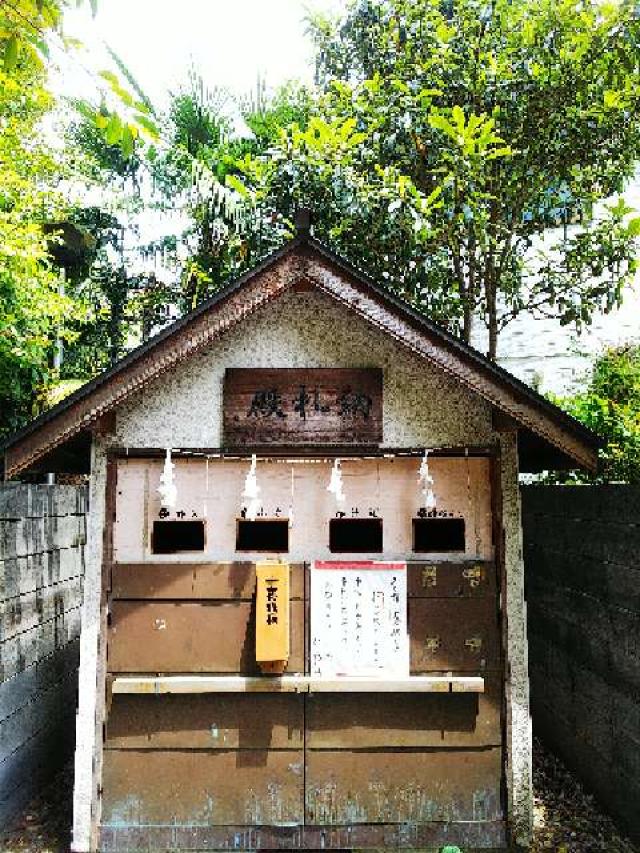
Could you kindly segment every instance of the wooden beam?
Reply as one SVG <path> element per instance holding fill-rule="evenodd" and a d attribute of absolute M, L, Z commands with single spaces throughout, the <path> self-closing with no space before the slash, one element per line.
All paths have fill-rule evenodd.
<path fill-rule="evenodd" d="M 330 679 L 299 675 L 271 677 L 215 676 L 182 675 L 178 676 L 120 676 L 113 679 L 112 694 L 175 694 L 281 692 L 310 693 L 367 692 L 395 693 L 414 692 L 463 692 L 484 693 L 484 678 L 479 676 L 412 676 L 396 679 L 357 678 L 343 677 Z"/>
<path fill-rule="evenodd" d="M 260 458 L 287 461 L 298 459 L 303 461 L 338 458 L 344 461 L 360 459 L 401 457 L 418 458 L 424 455 L 425 447 L 385 447 L 349 448 L 319 445 L 306 447 L 273 447 L 255 446 L 240 448 L 172 448 L 172 458 L 214 459 L 216 458 L 250 460 L 253 454 Z M 494 456 L 496 452 L 496 445 L 471 445 L 465 446 L 430 448 L 428 453 L 431 458 L 485 458 Z M 108 450 L 109 457 L 128 459 L 165 459 L 166 448 L 114 446 Z"/>

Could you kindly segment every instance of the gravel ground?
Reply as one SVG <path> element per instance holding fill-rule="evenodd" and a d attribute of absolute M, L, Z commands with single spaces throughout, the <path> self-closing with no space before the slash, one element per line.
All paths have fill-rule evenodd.
<path fill-rule="evenodd" d="M 71 761 L 55 778 L 51 784 L 43 791 L 41 796 L 31 802 L 17 818 L 9 829 L 4 831 L 0 828 L 0 852 L 7 853 L 17 851 L 24 853 L 66 853 L 69 849 L 72 818 L 73 764 Z"/>
<path fill-rule="evenodd" d="M 601 812 L 591 796 L 586 794 L 573 775 L 552 755 L 546 751 L 538 741 L 534 743 L 534 841 L 530 852 L 555 851 L 559 853 L 589 853 L 599 851 L 610 853 L 640 853 L 639 849 L 634 846 L 619 833 L 612 821 Z M 0 836 L 0 852 L 8 853 L 65 853 L 69 848 L 73 764 L 69 764 L 44 793 L 42 797 L 30 803 L 11 828 Z"/>
<path fill-rule="evenodd" d="M 612 820 L 602 812 L 593 797 L 585 792 L 581 785 L 556 757 L 545 750 L 538 741 L 534 741 L 533 781 L 534 789 L 534 843 L 530 849 L 532 853 L 552 850 L 558 853 L 590 853 L 594 851 L 607 851 L 611 853 L 640 853 L 637 847 L 621 835 Z"/>

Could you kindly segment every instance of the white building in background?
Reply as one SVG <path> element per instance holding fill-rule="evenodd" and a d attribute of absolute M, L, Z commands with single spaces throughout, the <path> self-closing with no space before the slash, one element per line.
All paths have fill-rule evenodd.
<path fill-rule="evenodd" d="M 606 348 L 631 342 L 640 344 L 640 271 L 632 284 L 625 290 L 622 307 L 607 314 L 595 313 L 592 324 L 578 334 L 573 325 L 563 327 L 557 321 L 535 318 L 525 313 L 506 327 L 499 337 L 498 358 L 500 365 L 523 381 L 544 393 L 551 392 L 560 395 L 569 395 L 583 388 L 589 377 L 595 356 Z M 640 215 L 640 178 L 638 176 L 623 195 L 627 204 L 635 209 L 634 215 Z M 472 344 L 482 352 L 486 352 L 488 336 L 482 320 L 478 319 L 473 331 Z"/>
<path fill-rule="evenodd" d="M 579 335 L 573 327 L 563 327 L 556 321 L 535 318 L 525 314 L 504 329 L 499 338 L 498 359 L 500 365 L 528 384 L 534 386 L 543 392 L 551 392 L 561 395 L 571 394 L 583 387 L 590 373 L 594 357 L 605 348 L 630 342 L 640 343 L 640 275 L 633 286 L 627 289 L 622 307 L 607 314 L 599 314 L 595 316 L 592 324 Z M 479 322 L 473 334 L 473 345 L 486 353 L 486 332 Z"/>

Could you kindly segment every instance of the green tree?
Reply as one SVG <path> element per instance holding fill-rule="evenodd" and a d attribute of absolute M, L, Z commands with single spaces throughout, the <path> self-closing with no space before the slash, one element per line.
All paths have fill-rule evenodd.
<path fill-rule="evenodd" d="M 75 336 L 72 345 L 67 347 L 61 373 L 63 379 L 89 379 L 119 359 L 125 351 L 148 337 L 152 330 L 166 319 L 166 305 L 176 297 L 172 289 L 157 281 L 152 273 L 131 272 L 131 258 L 125 255 L 125 242 L 131 242 L 135 232 L 135 215 L 150 207 L 149 195 L 144 186 L 148 179 L 147 151 L 137 144 L 127 157 L 119 143 L 108 143 L 90 115 L 81 109 L 67 131 L 68 150 L 76 152 L 76 161 L 89 186 L 103 200 L 103 207 L 77 205 L 69 214 L 70 222 L 90 238 L 91 248 L 78 257 L 67 273 L 68 290 L 85 309 L 85 316 L 80 321 L 70 320 Z M 137 268 L 141 267 L 143 251 L 134 252 Z"/>
<path fill-rule="evenodd" d="M 270 100 L 260 85 L 255 96 L 236 100 L 220 88 L 208 88 L 198 73 L 192 69 L 185 84 L 173 94 L 168 111 L 160 121 L 160 141 L 148 151 L 146 160 L 155 192 L 151 204 L 160 210 L 177 212 L 186 223 L 176 241 L 170 237 L 149 248 L 173 251 L 175 261 L 180 268 L 177 301 L 181 311 L 189 310 L 216 291 L 231 276 L 240 272 L 279 239 L 268 226 L 270 242 L 262 241 L 263 223 L 255 216 L 256 204 L 242 172 L 247 160 L 267 150 L 283 123 L 306 114 L 306 99 L 298 87 L 287 87 Z M 234 118 L 244 120 L 245 132 L 234 131 Z"/>
<path fill-rule="evenodd" d="M 592 377 L 585 391 L 570 397 L 553 400 L 602 437 L 606 442 L 600 453 L 600 468 L 595 480 L 601 482 L 614 482 L 640 483 L 640 345 L 625 345 L 605 350 L 595 361 Z M 570 478 L 580 481 L 594 479 L 575 473 Z"/>
<path fill-rule="evenodd" d="M 243 151 L 263 152 L 279 141 L 282 129 L 288 128 L 295 124 L 302 129 L 306 129 L 311 114 L 315 106 L 312 92 L 305 86 L 295 81 L 286 82 L 272 93 L 268 92 L 265 81 L 259 77 L 255 90 L 239 100 L 240 113 L 251 133 L 253 138 L 243 138 L 242 143 Z"/>
<path fill-rule="evenodd" d="M 499 332 L 524 310 L 554 317 L 562 323 L 588 324 L 595 310 L 609 310 L 621 301 L 623 287 L 635 270 L 635 240 L 640 228 L 622 204 L 598 206 L 601 201 L 621 191 L 634 170 L 640 139 L 639 15 L 633 3 L 605 4 L 591 0 L 578 4 L 568 0 L 356 0 L 340 20 L 315 19 L 311 22 L 317 49 L 317 79 L 325 98 L 320 107 L 331 118 L 353 119 L 363 138 L 360 155 L 362 169 L 396 169 L 424 199 L 441 186 L 441 205 L 411 229 L 382 231 L 376 253 L 389 258 L 389 278 L 399 269 L 402 290 L 428 295 L 422 306 L 430 310 L 430 294 L 446 294 L 452 322 L 469 341 L 473 316 L 482 314 L 489 332 L 489 355 L 495 359 Z M 399 218 L 407 203 L 399 195 L 388 200 L 388 213 Z M 396 250 L 400 240 L 405 241 L 404 259 Z M 358 261 L 357 243 L 350 254 Z"/>
<path fill-rule="evenodd" d="M 150 107 L 116 56 L 112 56 L 126 84 L 111 72 L 96 76 L 96 91 L 101 94 L 101 107 L 96 111 L 87 104 L 77 104 L 85 119 L 84 155 L 79 160 L 77 144 L 63 149 L 48 144 L 43 124 L 57 106 L 46 87 L 50 47 L 72 52 L 75 46 L 65 39 L 61 24 L 65 8 L 79 4 L 70 0 L 4 0 L 0 8 L 0 435 L 14 429 L 88 375 L 79 368 L 87 349 L 79 338 L 99 337 L 101 313 L 95 311 L 95 302 L 80 285 L 105 244 L 85 232 L 76 229 L 60 183 L 66 178 L 78 178 L 78 165 L 87 176 L 90 162 L 95 174 L 108 167 L 127 181 L 140 166 L 133 149 L 141 124 L 152 127 Z M 104 105 L 107 90 L 131 118 L 123 119 Z M 77 359 L 66 359 L 60 372 L 60 352 L 71 354 L 76 343 Z M 93 326 L 86 326 L 93 310 Z M 97 0 L 89 0 L 94 12 Z M 97 152 L 107 159 L 100 163 Z"/>
<path fill-rule="evenodd" d="M 13 430 L 32 414 L 36 399 L 36 389 L 51 377 L 52 352 L 56 338 L 66 336 L 66 319 L 71 303 L 60 293 L 59 275 L 50 262 L 47 243 L 56 237 L 45 234 L 43 224 L 61 219 L 64 208 L 63 200 L 54 187 L 64 169 L 58 157 L 43 141 L 39 123 L 52 107 L 52 100 L 45 87 L 45 70 L 34 30 L 23 18 L 47 27 L 56 23 L 60 4 L 8 3 L 0 5 L 0 52 L 5 56 L 0 71 L 0 434 Z"/>

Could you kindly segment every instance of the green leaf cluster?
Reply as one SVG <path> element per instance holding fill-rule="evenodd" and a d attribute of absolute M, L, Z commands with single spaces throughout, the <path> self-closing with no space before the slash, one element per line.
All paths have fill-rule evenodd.
<path fill-rule="evenodd" d="M 583 481 L 640 483 L 640 345 L 626 345 L 605 350 L 595 361 L 591 380 L 584 392 L 565 398 L 555 398 L 555 402 L 602 437 L 606 442 L 600 453 L 599 471 L 595 478 L 579 474 L 570 475 L 573 481 Z"/>
<path fill-rule="evenodd" d="M 593 312 L 619 304 L 623 289 L 635 271 L 637 227 L 625 228 L 616 211 L 597 204 L 620 192 L 634 172 L 640 145 L 640 19 L 633 3 L 604 4 L 593 0 L 578 4 L 570 0 L 376 0 L 355 0 L 338 20 L 311 19 L 317 50 L 317 79 L 324 96 L 319 106 L 326 118 L 355 119 L 357 131 L 366 134 L 359 153 L 362 169 L 392 168 L 412 181 L 418 192 L 428 196 L 438 184 L 442 189 L 439 206 L 432 211 L 427 227 L 415 230 L 408 254 L 419 261 L 412 271 L 398 262 L 393 243 L 410 235 L 392 232 L 379 248 L 415 287 L 427 290 L 426 311 L 446 295 L 449 325 L 469 339 L 474 318 L 483 317 L 489 333 L 489 354 L 495 358 L 499 333 L 523 311 L 579 325 L 590 322 Z"/>
<path fill-rule="evenodd" d="M 47 237 L 43 229 L 44 223 L 61 220 L 64 208 L 63 200 L 55 190 L 55 183 L 64 171 L 56 153 L 52 152 L 43 141 L 39 124 L 53 103 L 44 85 L 44 69 L 40 59 L 27 38 L 19 50 L 15 63 L 6 63 L 0 71 L 0 434 L 15 428 L 32 414 L 36 405 L 35 389 L 50 379 L 52 350 L 56 339 L 68 337 L 64 321 L 71 308 L 70 300 L 60 293 L 58 273 L 51 266 L 47 244 L 59 240 L 55 233 Z M 53 7 L 44 4 L 42 14 L 53 13 Z M 2 5 L 0 16 L 8 14 Z"/>

